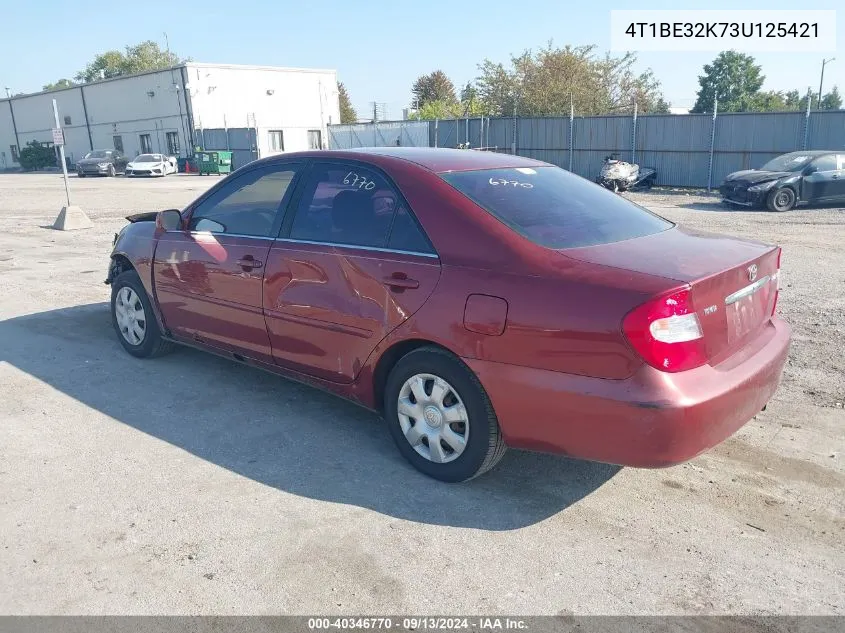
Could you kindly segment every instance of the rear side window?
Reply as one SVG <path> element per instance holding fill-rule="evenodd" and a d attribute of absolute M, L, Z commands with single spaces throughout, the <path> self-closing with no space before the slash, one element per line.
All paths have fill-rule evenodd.
<path fill-rule="evenodd" d="M 448 173 L 441 175 L 447 182 L 518 233 L 540 245 L 555 249 L 572 248 L 611 243 L 658 233 L 671 228 L 673 224 L 628 201 L 622 197 L 560 168 L 559 167 L 511 168 Z"/>

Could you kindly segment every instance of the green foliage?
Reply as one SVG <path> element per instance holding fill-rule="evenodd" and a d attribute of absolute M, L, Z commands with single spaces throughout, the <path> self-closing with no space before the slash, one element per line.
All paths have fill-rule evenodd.
<path fill-rule="evenodd" d="M 413 85 L 412 90 L 414 97 L 414 104 L 418 109 L 423 107 L 427 104 L 436 101 L 443 101 L 449 103 L 453 103 L 457 101 L 454 85 L 442 70 L 436 70 L 429 74 L 420 76 Z"/>
<path fill-rule="evenodd" d="M 184 61 L 172 52 L 162 50 L 156 42 L 147 40 L 135 45 L 125 47 L 125 53 L 117 50 L 107 51 L 98 55 L 81 71 L 74 76 L 77 81 L 88 82 L 131 74 L 145 71 L 169 68 Z"/>
<path fill-rule="evenodd" d="M 67 88 L 73 87 L 75 84 L 70 79 L 62 78 L 55 82 L 47 84 L 43 86 L 42 90 L 49 91 Z"/>
<path fill-rule="evenodd" d="M 761 68 L 752 56 L 734 51 L 722 51 L 711 64 L 705 64 L 703 68 L 704 74 L 699 77 L 699 88 L 696 102 L 691 113 L 713 112 L 715 98 L 718 96 L 718 111 L 723 112 L 743 112 L 753 110 L 759 92 L 765 79 L 761 72 Z"/>
<path fill-rule="evenodd" d="M 51 144 L 47 144 L 36 141 L 29 141 L 26 146 L 20 150 L 19 157 L 19 163 L 24 170 L 31 171 L 40 169 L 45 167 L 56 166 L 56 157 L 55 150 Z"/>
<path fill-rule="evenodd" d="M 824 110 L 836 110 L 842 108 L 842 99 L 837 86 L 834 86 L 829 92 L 822 97 L 820 108 Z"/>
<path fill-rule="evenodd" d="M 509 67 L 485 59 L 479 66 L 480 74 L 476 86 L 477 92 L 487 114 L 498 116 L 509 116 L 515 113 L 525 116 L 539 116 L 569 113 L 571 102 L 578 114 L 585 115 L 631 112 L 636 101 L 639 113 L 668 112 L 668 103 L 663 99 L 659 82 L 650 70 L 640 73 L 633 71 L 638 57 L 632 53 L 617 57 L 607 54 L 599 58 L 595 53 L 596 46 L 569 46 L 555 48 L 551 42 L 535 53 L 529 50 L 518 56 L 512 56 Z"/>
<path fill-rule="evenodd" d="M 343 124 L 349 124 L 357 122 L 357 114 L 353 107 L 347 90 L 342 82 L 337 83 L 340 113 L 340 122 Z"/>

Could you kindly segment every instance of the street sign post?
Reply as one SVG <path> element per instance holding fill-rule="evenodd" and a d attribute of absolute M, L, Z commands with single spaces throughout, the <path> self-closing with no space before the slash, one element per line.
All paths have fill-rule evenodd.
<path fill-rule="evenodd" d="M 53 98 L 52 102 L 55 126 L 52 130 L 53 142 L 59 149 L 62 170 L 66 195 L 66 205 L 61 210 L 53 225 L 53 229 L 64 230 L 69 230 L 83 228 L 88 228 L 92 226 L 91 221 L 79 207 L 71 205 L 71 199 L 69 187 L 66 161 L 64 150 L 64 138 L 63 131 L 60 125 L 57 103 Z"/>
<path fill-rule="evenodd" d="M 54 98 L 52 101 L 55 124 L 55 128 L 52 129 L 53 141 L 59 148 L 61 164 L 64 180 L 67 202 L 67 206 L 70 208 L 71 204 L 64 148 L 64 143 L 63 132 L 60 126 L 57 104 L 56 100 Z"/>

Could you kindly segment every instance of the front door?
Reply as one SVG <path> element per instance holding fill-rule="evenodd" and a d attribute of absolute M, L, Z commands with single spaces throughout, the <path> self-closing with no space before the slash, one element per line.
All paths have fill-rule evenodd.
<path fill-rule="evenodd" d="M 827 154 L 814 159 L 809 166 L 813 173 L 803 176 L 803 198 L 807 203 L 819 202 L 833 196 L 840 179 L 837 162 L 837 156 L 833 154 Z"/>
<path fill-rule="evenodd" d="M 377 344 L 391 331 L 419 309 L 435 287 L 440 274 L 440 261 L 396 187 L 381 172 L 355 163 L 318 162 L 313 165 L 303 187 L 295 213 L 284 222 L 282 237 L 271 246 L 265 276 L 264 309 L 275 361 L 282 366 L 335 382 L 351 383 Z"/>
<path fill-rule="evenodd" d="M 177 336 L 267 362 L 272 362 L 272 353 L 262 310 L 264 273 L 270 247 L 281 225 L 281 215 L 299 168 L 297 164 L 278 164 L 254 168 L 224 181 L 186 211 L 186 230 L 166 232 L 159 241 L 155 253 L 154 284 L 165 324 Z"/>

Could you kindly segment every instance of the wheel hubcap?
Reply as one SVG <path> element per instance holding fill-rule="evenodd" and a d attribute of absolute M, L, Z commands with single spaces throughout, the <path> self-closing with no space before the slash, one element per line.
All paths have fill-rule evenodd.
<path fill-rule="evenodd" d="M 400 426 L 406 439 L 418 454 L 430 461 L 437 463 L 446 463 L 457 459 L 465 450 L 469 434 L 469 421 L 465 406 L 457 392 L 449 383 L 437 376 L 430 374 L 417 374 L 408 379 L 401 388 L 398 399 L 398 415 Z"/>
<path fill-rule="evenodd" d="M 144 308 L 139 297 L 132 288 L 125 286 L 118 291 L 115 301 L 115 317 L 121 334 L 125 340 L 133 346 L 139 345 L 144 341 L 146 330 L 146 318 Z"/>

